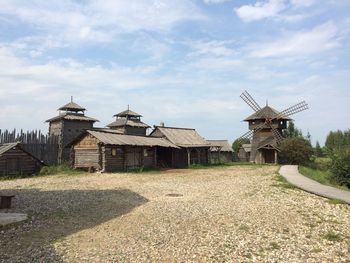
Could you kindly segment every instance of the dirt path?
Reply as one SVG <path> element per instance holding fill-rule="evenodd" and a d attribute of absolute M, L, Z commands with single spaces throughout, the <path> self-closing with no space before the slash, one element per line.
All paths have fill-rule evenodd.
<path fill-rule="evenodd" d="M 337 199 L 345 202 L 350 205 L 350 192 L 344 191 L 330 186 L 326 186 L 306 177 L 299 173 L 297 165 L 283 165 L 280 170 L 280 174 L 290 183 L 298 187 L 299 188 L 311 193 L 328 198 Z"/>

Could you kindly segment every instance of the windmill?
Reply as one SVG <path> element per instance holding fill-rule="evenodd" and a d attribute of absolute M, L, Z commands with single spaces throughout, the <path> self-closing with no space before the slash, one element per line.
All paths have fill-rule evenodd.
<path fill-rule="evenodd" d="M 287 122 L 292 120 L 289 116 L 308 109 L 308 104 L 304 101 L 303 101 L 280 112 L 267 105 L 262 108 L 259 105 L 247 91 L 244 91 L 240 96 L 254 111 L 254 113 L 245 119 L 249 124 L 249 131 L 244 134 L 239 138 L 240 140 L 247 139 L 251 140 L 251 146 L 250 161 L 257 163 L 277 163 L 277 154 L 279 150 L 279 146 L 284 138 L 282 135 L 282 130 L 287 128 Z"/>

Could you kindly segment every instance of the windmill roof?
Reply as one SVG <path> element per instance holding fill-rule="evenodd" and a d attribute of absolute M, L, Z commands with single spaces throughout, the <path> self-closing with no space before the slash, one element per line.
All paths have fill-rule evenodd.
<path fill-rule="evenodd" d="M 217 147 L 221 147 L 220 151 L 223 152 L 231 152 L 233 151 L 231 146 L 228 142 L 228 140 L 207 140 L 207 142 L 213 147 L 209 150 L 214 151 L 218 151 Z"/>
<path fill-rule="evenodd" d="M 280 113 L 276 110 L 269 106 L 266 106 L 251 115 L 245 119 L 243 120 L 246 121 L 257 120 L 269 118 L 273 119 L 274 118 L 278 117 Z M 290 118 L 286 116 L 283 116 L 278 119 L 281 119 L 290 120 Z"/>
<path fill-rule="evenodd" d="M 141 136 L 127 135 L 119 134 L 112 132 L 88 130 L 87 132 L 96 138 L 101 142 L 104 144 L 109 145 L 119 145 L 142 146 L 147 146 L 151 147 L 158 146 L 163 147 L 178 148 L 180 148 L 175 145 L 169 141 L 164 138 L 151 137 L 145 136 Z"/>
<path fill-rule="evenodd" d="M 90 117 L 86 116 L 83 114 L 76 113 L 64 112 L 57 116 L 46 120 L 46 122 L 50 122 L 60 120 L 62 119 L 67 120 L 88 121 L 93 122 L 98 122 L 98 120 Z"/>
<path fill-rule="evenodd" d="M 164 136 L 166 138 L 174 144 L 181 147 L 185 148 L 196 147 L 210 147 L 210 145 L 204 138 L 199 135 L 195 129 L 187 128 L 168 127 L 160 126 L 155 126 L 155 129 L 151 134 L 156 130 L 159 130 Z"/>
<path fill-rule="evenodd" d="M 68 103 L 58 109 L 58 110 L 62 110 L 77 111 L 83 111 L 87 110 L 76 103 L 72 101 Z"/>
<path fill-rule="evenodd" d="M 141 117 L 143 116 L 135 112 L 128 109 L 128 110 L 123 111 L 114 115 L 113 117 L 124 117 L 128 116 L 135 117 Z"/>
<path fill-rule="evenodd" d="M 150 126 L 140 121 L 129 119 L 123 118 L 121 118 L 107 125 L 107 127 L 118 127 L 127 126 L 136 127 L 145 128 L 149 128 Z"/>

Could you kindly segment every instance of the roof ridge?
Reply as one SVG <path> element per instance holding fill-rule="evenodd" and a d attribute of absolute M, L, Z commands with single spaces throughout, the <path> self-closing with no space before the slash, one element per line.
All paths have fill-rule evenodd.
<path fill-rule="evenodd" d="M 176 129 L 191 130 L 195 130 L 195 128 L 188 128 L 176 127 L 166 126 L 162 126 L 154 125 L 155 128 L 161 128 Z"/>

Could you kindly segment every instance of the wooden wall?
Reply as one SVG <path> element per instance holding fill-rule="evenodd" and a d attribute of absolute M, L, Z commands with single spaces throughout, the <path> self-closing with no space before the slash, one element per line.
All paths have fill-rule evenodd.
<path fill-rule="evenodd" d="M 101 158 L 100 154 L 101 152 L 99 144 L 97 139 L 90 135 L 87 135 L 73 147 L 74 151 L 73 157 L 74 159 L 73 167 L 76 168 L 94 168 L 98 170 L 102 169 Z"/>
<path fill-rule="evenodd" d="M 27 153 L 22 150 L 18 147 L 14 147 L 16 148 L 11 149 L 5 153 L 0 157 L 0 176 L 4 176 L 25 175 L 30 175 L 35 174 L 39 171 L 42 166 L 40 162 Z"/>
<path fill-rule="evenodd" d="M 232 152 L 220 152 L 220 158 L 219 156 L 219 152 L 215 151 L 211 152 L 210 153 L 210 163 L 215 164 L 221 163 L 225 163 L 232 162 L 233 160 L 233 156 Z"/>

